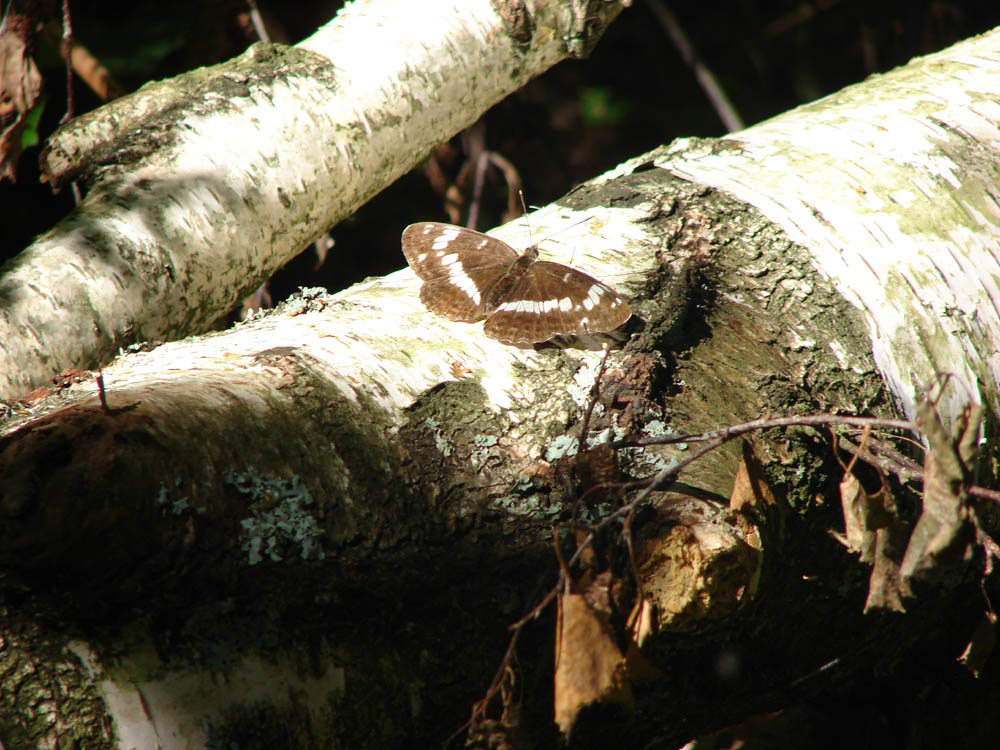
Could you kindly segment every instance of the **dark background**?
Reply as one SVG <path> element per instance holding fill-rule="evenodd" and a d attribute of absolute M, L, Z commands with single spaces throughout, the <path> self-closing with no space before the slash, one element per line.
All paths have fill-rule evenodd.
<path fill-rule="evenodd" d="M 680 136 L 720 136 L 726 130 L 646 0 L 640 0 L 621 13 L 588 60 L 563 62 L 487 112 L 478 127 L 486 148 L 504 156 L 518 171 L 528 204 L 543 205 L 622 161 Z M 743 0 L 723 3 L 675 2 L 667 3 L 704 63 L 712 70 L 747 126 L 1000 24 L 1000 3 L 845 0 Z M 236 56 L 256 39 L 242 1 L 153 3 L 99 0 L 71 5 L 74 36 L 102 62 L 125 90 Z M 320 269 L 314 251 L 307 250 L 271 280 L 272 295 L 278 301 L 301 285 L 340 289 L 367 276 L 389 272 L 403 266 L 398 234 L 409 222 L 446 219 L 441 180 L 433 186 L 425 165 L 399 180 L 330 232 L 335 245 Z M 38 180 L 38 146 L 21 155 L 17 184 L 0 183 L 0 261 L 16 254 L 73 207 L 71 190 L 56 195 Z M 341 2 L 258 3 L 273 41 L 296 43 L 334 16 Z M 39 132 L 44 140 L 65 113 L 65 71 L 56 49 L 38 36 L 33 53 L 44 75 L 47 101 Z M 487 172 L 477 229 L 500 224 L 507 201 L 507 184 L 497 170 Z M 455 179 L 465 159 L 469 135 L 454 138 L 435 152 L 435 165 L 447 182 Z M 77 115 L 101 104 L 97 97 L 77 80 L 74 87 Z M 60 6 L 43 4 L 35 10 L 39 18 L 59 22 Z M 457 191 L 468 202 L 468 186 Z"/>

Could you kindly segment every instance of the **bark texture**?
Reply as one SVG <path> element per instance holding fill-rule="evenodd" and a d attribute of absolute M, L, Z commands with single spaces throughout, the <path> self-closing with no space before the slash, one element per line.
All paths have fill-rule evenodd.
<path fill-rule="evenodd" d="M 791 239 L 808 249 L 818 272 L 863 313 L 876 364 L 905 414 L 913 419 L 918 399 L 945 372 L 959 385 L 944 396 L 949 418 L 958 413 L 969 398 L 983 402 L 1000 415 L 1000 358 L 996 344 L 1000 335 L 1000 291 L 997 248 L 1000 243 L 1000 212 L 997 207 L 1000 100 L 1000 34 L 993 31 L 848 88 L 716 142 L 683 140 L 656 156 L 653 162 L 684 178 L 721 189 L 754 206 L 785 229 Z"/>
<path fill-rule="evenodd" d="M 676 177 L 678 149 L 649 154 L 581 187 L 534 217 L 536 232 L 592 217 L 542 250 L 616 285 L 637 313 L 601 375 L 602 351 L 586 342 L 518 349 L 485 338 L 480 327 L 434 318 L 419 306 L 416 279 L 406 270 L 329 297 L 315 292 L 223 334 L 128 353 L 104 371 L 104 392 L 87 376 L 21 406 L 0 432 L 0 581 L 6 606 L 0 649 L 0 705 L 24 707 L 16 720 L 0 718 L 0 739 L 13 748 L 65 733 L 45 697 L 70 693 L 70 687 L 38 692 L 60 672 L 99 701 L 70 730 L 97 748 L 156 742 L 163 747 L 406 747 L 436 744 L 461 725 L 496 673 L 513 623 L 541 600 L 580 537 L 572 522 L 595 524 L 615 511 L 627 479 L 650 476 L 698 447 L 639 445 L 668 432 L 687 434 L 761 416 L 835 411 L 890 416 L 907 408 L 906 385 L 880 366 L 879 346 L 907 348 L 901 333 L 884 338 L 874 306 L 938 305 L 939 284 L 900 267 L 911 283 L 878 287 L 859 305 L 808 237 L 729 192 Z M 708 453 L 631 517 L 631 549 L 614 523 L 604 528 L 560 594 L 560 639 L 596 632 L 614 677 L 590 693 L 615 697 L 575 714 L 574 747 L 677 747 L 693 737 L 725 729 L 739 737 L 768 720 L 781 748 L 826 731 L 837 743 L 937 747 L 960 728 L 969 748 L 994 732 L 998 678 L 987 657 L 997 595 L 989 540 L 997 515 L 966 490 L 988 474 L 975 409 L 960 409 L 962 430 L 947 428 L 929 406 L 920 415 L 933 454 L 925 464 L 935 492 L 927 505 L 912 484 L 888 481 L 871 469 L 854 470 L 867 495 L 890 489 L 901 534 L 912 543 L 904 613 L 870 605 L 870 569 L 829 533 L 842 528 L 843 460 L 825 429 L 771 431 Z M 553 720 L 554 605 L 525 629 L 507 674 L 507 711 L 492 702 L 477 739 L 552 748 L 560 741 Z M 628 661 L 622 617 L 638 587 L 653 602 L 639 660 Z M 747 143 L 778 142 L 773 121 L 741 134 Z M 954 372 L 977 371 L 976 348 L 960 345 Z M 786 161 L 775 158 L 755 165 L 780 185 Z M 839 166 L 817 158 L 813 178 L 822 185 Z M 889 203 L 896 193 L 873 182 L 868 199 Z M 954 215 L 938 229 L 947 238 L 967 231 Z M 571 684 L 587 671 L 566 666 L 556 684 Z M 914 358 L 918 374 L 934 374 L 926 359 Z M 497 233 L 519 247 L 515 226 Z M 587 451 L 612 440 L 618 451 Z M 560 655 L 582 651 L 560 640 Z M 854 206 L 858 227 L 869 214 Z"/>
<path fill-rule="evenodd" d="M 437 145 L 475 122 L 488 108 L 561 59 L 585 52 L 621 8 L 617 3 L 539 3 L 524 24 L 487 1 L 418 3 L 382 0 L 348 6 L 333 22 L 294 48 L 259 43 L 233 61 L 153 84 L 73 121 L 53 137 L 42 160 L 53 183 L 83 178 L 92 185 L 88 196 L 72 214 L 3 267 L 0 277 L 0 397 L 12 398 L 41 385 L 64 368 L 94 367 L 135 341 L 170 340 L 205 331 L 278 268 L 373 195 L 418 164 Z"/>
<path fill-rule="evenodd" d="M 431 318 L 420 309 L 413 275 L 404 271 L 331 297 L 312 294 L 225 333 L 126 355 L 104 372 L 106 412 L 94 381 L 86 380 L 43 398 L 7 426 L 0 448 L 3 482 L 0 558 L 7 590 L 23 592 L 13 626 L 35 611 L 77 676 L 102 696 L 103 717 L 121 743 L 153 739 L 166 748 L 263 737 L 281 747 L 382 747 L 439 741 L 462 723 L 505 651 L 506 625 L 520 617 L 555 580 L 551 524 L 569 520 L 581 491 L 575 445 L 602 353 L 585 349 L 504 347 L 483 337 L 478 327 Z M 536 228 L 590 213 L 589 246 L 628 250 L 631 289 L 641 314 L 628 347 L 612 355 L 587 432 L 592 440 L 701 429 L 775 410 L 871 409 L 884 397 L 876 374 L 842 366 L 834 348 L 864 361 L 863 326 L 848 304 L 818 279 L 800 294 L 806 255 L 751 208 L 653 169 L 581 188 L 537 218 Z M 644 648 L 663 677 L 635 687 L 638 722 L 585 711 L 577 736 L 593 740 L 625 731 L 636 743 L 660 735 L 663 746 L 801 697 L 796 681 L 839 655 L 851 638 L 872 637 L 861 614 L 863 571 L 825 532 L 838 521 L 826 438 L 801 433 L 758 445 L 781 504 L 737 514 L 726 509 L 740 451 L 717 451 L 656 498 L 634 530 L 644 585 L 655 598 L 658 633 Z M 551 719 L 551 621 L 548 614 L 520 641 L 523 731 L 543 746 L 555 740 Z M 647 476 L 684 450 L 628 449 L 619 454 L 623 476 Z M 873 639 L 873 651 L 894 643 L 893 658 L 916 642 L 902 622 Z M 593 520 L 610 509 L 615 493 L 583 512 Z M 619 229 L 626 218 L 637 228 L 623 247 Z M 613 532 L 600 553 L 616 558 Z M 97 738 L 98 714 L 81 734 Z"/>

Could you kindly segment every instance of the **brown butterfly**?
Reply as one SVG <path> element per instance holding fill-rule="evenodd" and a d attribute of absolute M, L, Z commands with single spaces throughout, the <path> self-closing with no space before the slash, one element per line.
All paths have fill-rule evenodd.
<path fill-rule="evenodd" d="M 554 262 L 538 260 L 537 246 L 530 246 L 522 255 L 501 240 L 473 230 L 443 223 L 423 222 L 409 225 L 402 234 L 402 250 L 410 266 L 422 281 L 420 300 L 430 311 L 456 321 L 474 322 L 485 318 L 484 333 L 504 343 L 523 344 L 545 341 L 557 335 L 575 335 L 608 332 L 622 325 L 631 315 L 628 303 L 609 286 L 574 268 Z"/>

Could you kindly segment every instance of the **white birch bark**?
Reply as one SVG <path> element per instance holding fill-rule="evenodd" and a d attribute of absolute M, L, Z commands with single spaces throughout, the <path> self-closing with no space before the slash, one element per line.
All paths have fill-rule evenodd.
<path fill-rule="evenodd" d="M 197 540 L 206 521 L 233 515 L 244 519 L 226 545 L 247 569 L 286 564 L 346 565 L 346 549 L 367 549 L 384 529 L 369 522 L 374 499 L 354 489 L 373 484 L 401 490 L 393 454 L 401 449 L 399 431 L 409 409 L 437 385 L 468 380 L 483 389 L 486 408 L 505 423 L 502 436 L 483 431 L 469 471 L 480 491 L 455 513 L 456 522 L 465 523 L 484 510 L 521 515 L 527 520 L 546 512 L 502 488 L 571 450 L 575 440 L 554 447 L 545 440 L 583 410 L 603 353 L 596 349 L 566 349 L 555 363 L 550 352 L 508 346 L 483 336 L 481 324 L 456 323 L 428 314 L 418 299 L 419 282 L 408 268 L 333 295 L 299 300 L 279 313 L 261 314 L 222 333 L 165 344 L 151 351 L 122 355 L 102 370 L 109 414 L 103 414 L 97 382 L 89 379 L 35 405 L 0 428 L 0 478 L 0 531 L 7 561 L 50 545 L 57 559 L 64 549 L 100 547 L 104 538 L 141 540 L 124 568 L 141 568 L 147 555 L 157 556 L 175 534 Z M 208 726 L 225 724 L 225 711 L 264 700 L 280 709 L 306 710 L 318 735 L 329 730 L 328 701 L 344 694 L 345 678 L 332 653 L 323 655 L 321 675 L 304 676 L 293 659 L 244 653 L 225 669 L 225 681 L 200 662 L 183 657 L 163 658 L 146 638 L 116 643 L 113 663 L 103 656 L 107 645 L 67 640 L 65 658 L 80 662 L 114 728 L 118 748 L 159 746 L 162 750 L 197 750 L 209 740 Z M 568 263 L 628 290 L 622 271 L 641 274 L 656 265 L 652 247 L 626 254 L 627 237 L 641 237 L 636 223 L 647 209 L 591 210 L 586 224 L 575 211 L 553 205 L 532 215 L 530 235 L 536 239 L 563 228 L 543 249 L 543 257 Z M 63 473 L 20 439 L 53 438 L 84 463 L 99 444 L 116 443 L 126 424 L 138 427 L 163 453 L 146 466 L 138 455 L 108 454 L 106 459 L 126 472 L 114 481 L 137 501 L 137 518 L 153 513 L 153 524 L 101 520 L 100 503 L 88 500 L 89 483 L 67 496 L 55 490 Z M 264 509 L 266 504 L 243 494 L 236 505 L 225 504 L 222 490 L 239 474 L 266 483 L 283 480 L 290 471 L 313 490 L 307 502 Z M 63 519 L 82 511 L 90 520 L 83 536 L 60 520 L 11 538 L 20 517 L 34 518 L 42 506 L 48 519 Z M 317 414 L 347 414 L 365 433 L 364 440 L 314 429 Z M 101 557 L 86 555 L 72 575 L 93 580 L 115 578 Z M 453 424 L 432 426 L 442 451 L 464 449 Z M 540 402 L 528 372 L 555 376 L 554 397 Z M 528 228 L 520 220 L 497 234 L 518 246 L 528 244 Z M 343 454 L 360 450 L 370 454 L 364 469 L 343 460 Z M 307 475 L 311 469 L 288 456 L 308 456 L 323 476 Z M 276 418 L 299 426 L 280 435 L 273 432 Z M 118 492 L 97 488 L 107 501 Z M 331 495 L 316 492 L 316 483 L 334 491 Z M 24 484 L 25 473 L 45 475 Z M 53 430 L 36 427 L 51 417 Z M 383 443 L 368 443 L 372 429 Z M 309 701 L 289 700 L 295 694 L 309 695 Z"/>
<path fill-rule="evenodd" d="M 616 3 L 600 3 L 601 18 L 585 13 L 586 3 L 540 2 L 533 5 L 527 24 L 504 19 L 490 0 L 380 0 L 350 4 L 336 19 L 293 49 L 256 45 L 235 61 L 152 85 L 82 117 L 54 136 L 44 158 L 49 178 L 58 183 L 88 170 L 97 183 L 77 210 L 5 266 L 0 281 L 0 397 L 14 398 L 67 367 L 91 367 L 109 359 L 120 347 L 136 341 L 174 339 L 202 331 L 277 268 L 355 208 L 425 158 L 431 149 L 475 121 L 493 104 L 563 58 L 583 52 L 620 8 Z"/>
<path fill-rule="evenodd" d="M 983 402 L 1000 414 L 1000 97 L 1000 33 L 994 31 L 961 43 L 714 142 L 681 140 L 655 158 L 655 163 L 684 178 L 724 190 L 760 210 L 812 254 L 816 271 L 863 313 L 868 326 L 873 359 L 908 419 L 915 417 L 915 401 L 933 388 L 939 375 L 952 376 L 943 407 L 951 417 L 969 400 Z"/>
<path fill-rule="evenodd" d="M 820 350 L 850 373 L 869 368 L 868 349 L 832 336 L 820 341 L 824 320 L 804 321 L 798 314 L 827 279 L 869 322 L 871 357 L 905 410 L 919 387 L 944 368 L 989 404 L 995 401 L 995 328 L 993 281 L 972 279 L 970 268 L 987 277 L 996 273 L 996 220 L 986 179 L 995 169 L 978 157 L 995 143 L 981 124 L 1000 120 L 1000 111 L 987 96 L 996 74 L 990 51 L 997 39 L 986 35 L 786 115 L 721 140 L 715 150 L 690 142 L 632 161 L 597 181 L 607 183 L 640 175 L 651 161 L 683 175 L 695 174 L 756 206 L 812 256 L 815 267 L 776 286 L 793 285 L 778 338 L 786 353 Z M 470 452 L 470 474 L 488 507 L 523 512 L 526 524 L 532 512 L 503 494 L 519 474 L 543 477 L 565 451 L 563 427 L 578 418 L 595 373 L 599 352 L 573 349 L 557 354 L 506 346 L 482 336 L 481 325 L 454 323 L 432 316 L 419 305 L 417 279 L 407 269 L 280 315 L 266 315 L 219 335 L 164 345 L 150 353 L 123 356 L 104 372 L 111 414 L 101 414 L 96 385 L 83 383 L 9 424 L 0 435 L 0 458 L 23 461 L 33 448 L 27 438 L 47 439 L 65 424 L 74 429 L 88 420 L 113 436 L 122 424 L 170 425 L 156 435 L 196 444 L 189 470 L 279 472 L 264 435 L 279 417 L 300 427 L 277 436 L 291 455 L 310 456 L 325 474 L 316 482 L 331 489 L 302 520 L 321 539 L 327 563 L 349 553 L 373 500 L 352 492 L 356 478 L 338 460 L 337 435 L 312 434 L 323 408 L 304 399 L 316 394 L 331 409 L 353 404 L 366 425 L 385 425 L 385 463 L 399 446 L 396 428 L 433 387 L 469 380 L 481 386 L 488 402 L 461 424 L 429 424 L 444 456 L 457 449 L 460 429 L 485 425 L 464 447 Z M 212 693 L 213 672 L 195 663 L 153 664 L 150 645 L 141 639 L 120 649 L 117 663 L 102 662 L 98 649 L 77 639 L 65 645 L 89 670 L 121 737 L 171 748 L 199 747 L 205 714 L 235 700 L 284 695 L 291 689 L 324 694 L 351 689 L 331 655 L 316 678 L 289 677 L 290 664 L 264 670 L 253 653 L 242 654 L 231 672 L 233 691 Z M 656 222 L 669 213 L 669 200 L 651 197 L 629 208 L 587 209 L 590 219 L 543 246 L 544 257 L 571 263 L 615 285 L 653 326 L 657 300 L 641 300 L 642 282 L 677 260 L 674 276 L 683 279 L 681 261 L 703 249 L 666 247 Z M 238 505 L 214 507 L 218 477 L 162 484 L 180 466 L 165 466 L 136 491 L 137 508 L 156 503 L 164 509 L 162 525 L 199 525 L 197 507 L 222 515 L 241 512 Z M 962 91 L 942 91 L 933 118 L 913 104 L 941 70 L 963 81 Z M 555 205 L 533 216 L 533 240 L 572 222 L 579 213 Z M 236 415 L 259 428 L 261 437 L 239 446 L 224 444 L 220 425 Z M 696 359 L 680 377 L 677 399 L 729 362 Z M 3 511 L 16 519 L 24 514 L 24 477 L 6 477 Z M 261 563 L 252 523 L 227 544 L 242 554 L 247 568 Z M 723 287 L 718 295 L 735 308 L 763 308 L 771 300 Z M 950 304 L 968 326 L 942 330 L 934 324 Z M 980 136 L 968 152 L 945 140 L 958 130 Z M 744 391 L 719 394 L 727 413 L 740 414 Z M 828 123 L 819 142 L 802 135 L 811 123 Z M 300 545 L 301 560 L 319 565 L 316 548 Z M 526 246 L 510 226 L 498 234 L 516 246 Z M 891 124 L 900 136 L 886 144 L 877 140 Z M 801 251 L 790 246 L 787 264 L 800 263 Z M 54 513 L 52 533 L 77 533 L 57 526 L 62 514 Z M 95 451 L 105 451 L 113 441 L 91 439 Z M 493 417 L 503 418 L 503 434 L 491 433 Z M 790 371 L 805 382 L 807 373 L 793 361 Z M 773 269 L 753 266 L 746 276 L 764 275 Z M 771 341 L 748 341 L 749 349 L 764 349 Z M 970 111 L 960 112 L 953 102 L 965 97 Z M 744 238 L 750 255 L 759 236 Z M 706 241 L 725 227 L 706 227 Z M 719 266 L 728 259 L 709 255 L 708 262 Z M 90 448 L 81 441 L 73 445 L 83 456 Z M 615 352 L 611 364 L 622 365 L 623 353 Z M 724 162 L 734 178 L 717 169 Z"/>

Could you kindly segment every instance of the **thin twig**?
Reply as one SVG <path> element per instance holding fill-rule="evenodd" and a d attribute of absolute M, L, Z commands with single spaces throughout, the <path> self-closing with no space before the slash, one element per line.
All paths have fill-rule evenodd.
<path fill-rule="evenodd" d="M 857 444 L 848 436 L 838 435 L 837 447 L 859 456 L 868 463 L 883 471 L 894 474 L 903 483 L 913 480 L 922 481 L 923 470 L 918 464 L 900 453 L 884 442 L 875 439 L 869 436 L 867 443 L 862 447 Z"/>
<path fill-rule="evenodd" d="M 103 376 L 103 372 L 99 367 L 98 369 L 96 378 L 96 382 L 98 386 L 98 391 L 99 399 L 103 413 L 109 416 L 112 412 L 107 402 L 105 385 Z"/>
<path fill-rule="evenodd" d="M 523 214 L 527 214 L 527 210 L 523 205 L 522 181 L 518 170 L 510 161 L 497 152 L 486 150 L 485 154 L 493 166 L 500 170 L 507 185 L 507 208 L 503 216 L 503 221 L 511 221 L 521 215 L 518 208 L 523 208 Z"/>
<path fill-rule="evenodd" d="M 634 498 L 599 521 L 580 542 L 569 560 L 564 560 L 558 547 L 559 525 L 554 532 L 559 574 L 556 582 L 535 606 L 510 626 L 511 639 L 500 666 L 484 698 L 474 705 L 472 717 L 449 738 L 448 743 L 460 732 L 485 713 L 488 704 L 500 689 L 521 632 L 530 621 L 537 619 L 559 593 L 570 586 L 570 571 L 587 547 L 593 545 L 599 533 L 611 523 L 623 518 L 622 530 L 638 592 L 641 597 L 641 586 L 631 538 L 631 525 L 636 511 L 652 493 L 693 463 L 731 440 L 751 432 L 780 427 L 807 426 L 845 426 L 865 429 L 865 434 L 860 445 L 847 444 L 847 448 L 853 455 L 881 469 L 886 467 L 894 473 L 902 471 L 922 479 L 922 472 L 919 466 L 887 445 L 870 437 L 873 428 L 904 430 L 919 434 L 916 424 L 911 421 L 837 415 L 814 415 L 760 419 L 698 434 L 674 435 L 643 441 L 617 441 L 612 447 L 625 447 L 700 442 L 707 443 L 683 459 L 672 463 L 651 478 L 617 485 L 620 489 L 643 488 Z M 1000 500 L 1000 492 L 972 486 L 968 493 Z M 831 668 L 841 660 L 835 659 L 811 673 L 807 677 Z M 581 496 L 574 507 L 573 524 L 575 528 L 576 510 L 582 500 Z M 989 550 L 1000 549 L 994 544 Z M 597 394 L 597 383 L 592 394 Z M 883 455 L 874 456 L 873 450 Z"/>
<path fill-rule="evenodd" d="M 271 40 L 256 3 L 255 0 L 247 0 L 247 4 L 250 10 L 249 11 L 250 18 L 258 37 L 262 42 L 269 43 Z"/>
<path fill-rule="evenodd" d="M 815 427 L 833 425 L 838 425 L 862 428 L 869 426 L 918 432 L 916 424 L 910 421 L 869 417 L 857 417 L 841 415 L 811 415 L 809 416 L 798 416 L 763 418 L 733 425 L 708 432 L 693 434 L 674 434 L 642 440 L 630 440 L 616 441 L 612 447 L 640 447 L 645 446 L 710 441 L 723 438 L 727 441 L 735 437 L 755 431 L 780 427 L 803 426 Z"/>
<path fill-rule="evenodd" d="M 475 230 L 477 228 L 479 208 L 481 203 L 483 186 L 485 178 L 486 168 L 489 164 L 489 160 L 485 151 L 481 151 L 477 158 L 473 186 L 473 191 L 467 223 L 467 227 Z"/>
<path fill-rule="evenodd" d="M 581 425 L 581 430 L 578 443 L 577 454 L 583 454 L 587 449 L 587 434 L 589 430 L 589 426 L 593 411 L 600 397 L 600 381 L 606 369 L 610 351 L 610 347 L 606 347 L 593 383 L 588 399 L 587 406 L 584 413 Z"/>
<path fill-rule="evenodd" d="M 71 120 L 74 116 L 73 78 L 72 59 L 72 30 L 69 0 L 63 0 L 62 7 L 62 17 L 63 33 L 61 50 L 65 61 L 66 73 L 66 112 L 61 121 L 63 123 Z"/>
<path fill-rule="evenodd" d="M 677 19 L 662 0 L 650 0 L 648 6 L 672 40 L 682 59 L 692 70 L 694 75 L 728 132 L 742 130 L 745 125 L 729 98 L 710 69 L 703 63 Z"/>

